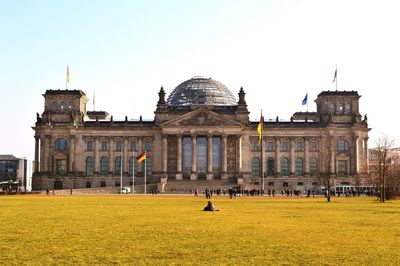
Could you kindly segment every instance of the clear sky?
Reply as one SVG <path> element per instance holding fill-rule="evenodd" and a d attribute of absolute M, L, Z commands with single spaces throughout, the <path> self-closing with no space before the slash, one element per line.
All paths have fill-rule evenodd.
<path fill-rule="evenodd" d="M 360 113 L 368 115 L 370 130 L 370 148 L 383 133 L 400 141 L 400 125 L 398 108 L 400 91 L 400 1 L 353 1 L 349 0 L 317 1 L 220 0 L 144 1 L 36 0 L 0 0 L 0 100 L 1 122 L 0 153 L 32 158 L 34 153 L 34 132 L 31 128 L 36 120 L 36 112 L 42 113 L 44 106 L 43 92 L 48 89 L 65 89 L 66 65 L 70 68 L 70 89 L 82 89 L 90 99 L 96 91 L 96 110 L 106 110 L 116 119 L 135 118 L 153 119 L 160 87 L 164 85 L 167 95 L 180 83 L 194 76 L 207 76 L 222 82 L 237 96 L 240 86 L 244 87 L 251 120 L 257 121 L 261 108 L 267 119 L 278 117 L 288 120 L 295 111 L 307 111 L 300 103 L 308 91 L 309 97 L 309 111 L 315 111 L 316 107 L 313 101 L 322 90 L 336 90 L 332 82 L 336 64 L 338 69 L 338 90 L 357 90 L 360 95 Z M 93 109 L 92 104 L 88 104 L 88 109 Z"/>

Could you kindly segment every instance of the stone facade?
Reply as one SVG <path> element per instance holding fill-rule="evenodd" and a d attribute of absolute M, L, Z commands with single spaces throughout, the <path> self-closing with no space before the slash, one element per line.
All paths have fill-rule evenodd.
<path fill-rule="evenodd" d="M 321 184 L 319 176 L 323 172 L 330 171 L 333 175 L 336 183 L 353 184 L 355 178 L 362 179 L 368 170 L 368 128 L 366 116 L 362 120 L 359 111 L 359 94 L 354 91 L 322 91 L 315 101 L 317 105 L 317 112 L 295 113 L 289 122 L 278 120 L 264 122 L 263 154 L 261 154 L 257 131 L 258 121 L 250 121 L 243 88 L 239 92 L 239 100 L 236 105 L 208 105 L 207 103 L 176 106 L 165 101 L 165 91 L 161 88 L 153 121 L 133 120 L 114 121 L 113 117 L 102 111 L 92 112 L 86 110 L 87 99 L 85 93 L 79 90 L 47 90 L 45 94 L 45 110 L 41 115 L 37 114 L 37 121 L 33 128 L 35 132 L 35 153 L 36 171 L 33 178 L 33 189 L 39 190 L 49 188 L 63 189 L 92 187 L 119 186 L 122 174 L 123 186 L 131 185 L 135 171 L 135 184 L 143 183 L 144 163 L 135 163 L 136 156 L 146 151 L 147 183 L 157 183 L 163 177 L 179 180 L 216 179 L 227 179 L 243 186 L 262 187 L 261 168 L 264 173 L 264 189 L 300 189 Z M 262 156 L 263 165 L 259 164 Z"/>

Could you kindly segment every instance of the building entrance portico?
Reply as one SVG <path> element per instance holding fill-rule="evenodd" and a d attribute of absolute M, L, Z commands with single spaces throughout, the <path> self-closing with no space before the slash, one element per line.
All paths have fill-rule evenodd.
<path fill-rule="evenodd" d="M 221 178 L 222 168 L 222 162 L 223 154 L 221 145 L 222 141 L 220 136 L 209 135 L 205 136 L 206 135 L 177 136 L 177 166 L 175 178 L 178 180 L 183 179 L 189 179 L 193 180 L 204 179 L 210 180 L 218 178 Z M 171 172 L 167 174 L 171 177 Z"/>

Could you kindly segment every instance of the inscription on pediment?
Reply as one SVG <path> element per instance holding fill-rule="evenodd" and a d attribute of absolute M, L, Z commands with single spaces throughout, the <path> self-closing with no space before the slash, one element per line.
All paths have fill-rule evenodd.
<path fill-rule="evenodd" d="M 226 121 L 213 117 L 207 113 L 203 112 L 202 112 L 193 117 L 192 117 L 189 119 L 183 120 L 179 122 L 179 125 L 184 125 L 182 126 L 191 125 L 195 125 L 214 126 L 221 126 L 228 125 L 230 124 Z"/>

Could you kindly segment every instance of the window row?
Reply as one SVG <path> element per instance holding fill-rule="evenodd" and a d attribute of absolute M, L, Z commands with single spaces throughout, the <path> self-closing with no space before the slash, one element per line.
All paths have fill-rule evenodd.
<path fill-rule="evenodd" d="M 349 149 L 349 145 L 348 141 L 344 140 L 339 140 L 337 143 L 337 150 L 340 151 L 348 151 Z M 290 142 L 288 141 L 281 141 L 280 146 L 280 151 L 283 152 L 288 152 L 290 149 Z M 305 150 L 304 143 L 303 141 L 296 141 L 295 143 L 294 150 L 298 152 L 304 151 Z M 272 141 L 267 141 L 266 144 L 266 149 L 264 149 L 268 152 L 272 152 L 276 150 L 276 146 L 274 142 Z M 309 151 L 318 151 L 318 145 L 317 141 L 311 141 L 309 147 Z M 258 151 L 260 150 L 260 146 L 257 141 L 252 141 L 251 146 L 252 151 Z"/>
<path fill-rule="evenodd" d="M 72 101 L 67 103 L 63 101 L 62 101 L 59 103 L 55 101 L 54 100 L 51 104 L 51 111 L 53 112 L 62 111 L 60 112 L 68 111 L 72 111 L 74 106 Z"/>
<path fill-rule="evenodd" d="M 289 174 L 289 159 L 284 157 L 280 159 L 280 175 L 283 176 L 288 176 Z M 275 176 L 275 160 L 272 158 L 268 158 L 266 162 L 267 168 L 265 172 L 267 176 Z M 295 174 L 296 176 L 300 176 L 304 175 L 304 163 L 302 158 L 296 158 L 295 163 Z M 255 176 L 260 176 L 261 170 L 260 164 L 260 160 L 257 158 L 253 158 L 252 161 L 252 175 Z M 317 166 L 317 161 L 315 158 L 311 158 L 309 162 L 310 174 L 312 176 L 316 176 L 318 171 Z"/>
<path fill-rule="evenodd" d="M 290 150 L 290 142 L 285 140 L 280 142 L 280 151 L 284 152 Z M 267 141 L 265 150 L 268 152 L 272 152 L 276 150 L 276 146 L 274 141 Z M 305 147 L 303 146 L 305 145 L 303 141 L 296 141 L 294 147 L 295 151 L 304 151 Z M 316 141 L 311 141 L 309 147 L 309 151 L 318 151 L 318 142 Z M 260 146 L 257 141 L 252 141 L 251 145 L 251 149 L 254 151 L 258 151 L 260 150 Z"/>
<path fill-rule="evenodd" d="M 101 140 L 99 144 L 99 150 L 104 151 L 110 150 L 109 149 L 109 142 L 105 140 Z M 118 140 L 114 142 L 114 145 L 115 151 L 122 151 L 124 147 L 124 143 L 123 140 Z M 93 140 L 90 140 L 86 141 L 86 150 L 89 151 L 93 151 L 94 149 L 94 142 Z M 145 151 L 151 151 L 152 147 L 151 141 L 150 140 L 146 140 L 145 142 L 144 140 L 144 147 Z M 129 148 L 127 148 L 131 151 L 138 151 L 138 147 L 137 142 L 130 142 L 129 144 Z"/>
<path fill-rule="evenodd" d="M 335 113 L 344 114 L 350 114 L 351 112 L 351 103 L 338 103 L 332 102 L 330 105 L 330 113 L 334 114 Z"/>
<path fill-rule="evenodd" d="M 101 157 L 100 162 L 100 175 L 106 176 L 108 175 L 110 171 L 110 167 L 109 158 L 105 157 Z M 95 164 L 95 162 L 94 157 L 90 156 L 86 158 L 86 175 L 90 176 L 94 174 Z M 138 164 L 135 157 L 130 157 L 129 162 L 128 174 L 131 175 L 135 172 L 135 176 L 138 172 Z M 116 157 L 114 161 L 114 175 L 117 175 L 121 173 L 121 157 Z M 147 156 L 145 166 L 146 164 L 146 175 L 152 175 L 152 160 L 149 156 L 148 158 Z"/>

